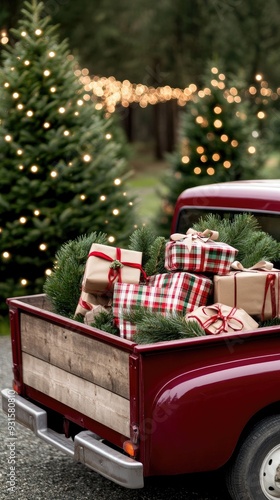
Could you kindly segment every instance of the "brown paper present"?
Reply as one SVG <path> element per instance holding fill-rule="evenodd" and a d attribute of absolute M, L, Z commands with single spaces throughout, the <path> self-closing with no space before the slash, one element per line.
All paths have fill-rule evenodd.
<path fill-rule="evenodd" d="M 272 269 L 267 271 L 263 270 L 257 270 L 254 266 L 248 270 L 240 271 L 232 271 L 226 276 L 214 276 L 214 302 L 222 302 L 227 305 L 232 307 L 243 308 L 249 315 L 261 317 L 261 320 L 279 317 L 279 303 L 280 297 L 279 292 L 280 280 L 280 271 Z"/>
<path fill-rule="evenodd" d="M 193 320 L 197 321 L 207 334 L 216 334 L 234 332 L 241 332 L 258 328 L 258 324 L 247 312 L 242 309 L 229 306 L 219 303 L 212 304 L 214 305 L 200 307 L 189 313 L 185 316 L 186 320 Z"/>
<path fill-rule="evenodd" d="M 170 271 L 174 271 L 183 270 L 193 272 L 207 272 L 222 275 L 226 274 L 230 271 L 231 263 L 235 260 L 238 250 L 231 246 L 225 243 L 217 241 L 220 233 L 208 229 L 201 233 L 190 228 L 185 235 L 178 233 L 171 235 L 171 240 L 166 244 L 165 259 L 165 268 Z"/>
<path fill-rule="evenodd" d="M 119 282 L 138 284 L 140 280 L 141 272 L 143 272 L 141 265 L 142 261 L 142 252 L 132 251 L 99 244 L 92 244 L 87 260 L 82 285 L 82 290 L 88 293 L 95 294 L 101 294 L 105 292 L 112 291 L 114 283 Z"/>
<path fill-rule="evenodd" d="M 88 325 L 91 325 L 94 321 L 95 317 L 100 313 L 103 312 L 107 312 L 109 308 L 107 307 L 106 309 L 104 306 L 100 305 L 95 305 L 97 306 L 93 306 L 93 308 L 85 314 L 84 319 L 84 323 Z"/>
<path fill-rule="evenodd" d="M 100 295 L 92 294 L 87 293 L 82 291 L 79 300 L 75 313 L 75 316 L 79 314 L 83 315 L 84 316 L 95 307 L 99 305 L 105 308 L 109 309 L 112 305 L 112 293 L 104 294 Z"/>

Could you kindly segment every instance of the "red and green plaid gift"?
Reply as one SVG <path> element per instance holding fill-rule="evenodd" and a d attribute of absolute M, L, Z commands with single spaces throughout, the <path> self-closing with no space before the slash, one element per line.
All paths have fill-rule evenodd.
<path fill-rule="evenodd" d="M 137 285 L 121 283 L 116 283 L 114 287 L 113 304 L 113 313 L 116 324 L 120 331 L 120 336 L 127 339 L 131 339 L 136 332 L 137 325 L 131 323 L 130 321 L 123 319 L 123 312 L 132 310 L 139 307 L 144 307 L 153 311 L 158 312 L 164 315 L 175 313 L 181 313 L 183 315 L 202 305 L 206 304 L 210 293 L 212 289 L 212 282 L 209 278 L 202 276 L 198 276 L 182 272 L 183 273 L 167 273 L 150 277 L 148 285 Z"/>
<path fill-rule="evenodd" d="M 175 271 L 182 270 L 196 272 L 208 272 L 220 275 L 225 275 L 229 273 L 231 264 L 239 251 L 226 243 L 215 241 L 218 237 L 218 233 L 210 230 L 206 230 L 202 233 L 189 229 L 186 235 L 177 233 L 171 236 L 171 240 L 166 244 L 165 257 L 165 268 L 170 271 Z"/>

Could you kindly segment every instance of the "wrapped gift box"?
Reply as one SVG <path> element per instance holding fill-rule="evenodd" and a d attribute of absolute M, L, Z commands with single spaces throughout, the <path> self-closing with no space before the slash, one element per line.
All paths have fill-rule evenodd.
<path fill-rule="evenodd" d="M 113 304 L 113 313 L 116 324 L 120 331 L 120 336 L 131 340 L 136 330 L 136 325 L 122 318 L 123 311 L 132 310 L 140 306 L 165 315 L 175 313 L 180 313 L 184 314 L 203 304 L 206 304 L 210 293 L 212 289 L 212 282 L 209 278 L 202 276 L 198 276 L 183 272 L 181 273 L 167 273 L 150 277 L 148 281 L 148 285 L 135 285 L 122 283 L 116 283 L 114 287 Z"/>
<path fill-rule="evenodd" d="M 102 294 L 105 292 L 112 291 L 115 282 L 122 282 L 135 284 L 139 283 L 142 270 L 141 264 L 142 260 L 142 252 L 140 252 L 112 247 L 106 245 L 96 244 L 92 244 L 87 260 L 82 285 L 83 291 L 93 294 Z"/>
<path fill-rule="evenodd" d="M 222 275 L 229 274 L 231 263 L 235 260 L 238 250 L 227 244 L 222 242 L 215 241 L 211 238 L 216 238 L 218 233 L 206 230 L 202 234 L 190 229 L 186 235 L 178 234 L 171 235 L 171 240 L 166 244 L 165 259 L 165 269 L 173 271 L 184 270 L 194 272 L 209 272 L 215 274 Z"/>
<path fill-rule="evenodd" d="M 92 294 L 88 293 L 82 291 L 79 300 L 75 313 L 75 316 L 79 314 L 83 315 L 84 316 L 90 311 L 94 309 L 95 307 L 99 305 L 104 307 L 109 308 L 112 306 L 112 293 L 105 294 L 101 295 Z"/>
<path fill-rule="evenodd" d="M 258 324 L 247 312 L 242 309 L 229 306 L 220 303 L 216 303 L 209 306 L 203 306 L 196 309 L 190 313 L 187 313 L 186 320 L 193 320 L 197 321 L 207 334 L 216 334 L 252 330 L 258 328 Z"/>
<path fill-rule="evenodd" d="M 214 302 L 222 302 L 227 305 L 233 307 L 242 308 L 250 315 L 259 317 L 263 320 L 272 318 L 279 317 L 279 302 L 280 298 L 279 293 L 279 277 L 280 271 L 232 271 L 226 276 L 214 276 Z"/>

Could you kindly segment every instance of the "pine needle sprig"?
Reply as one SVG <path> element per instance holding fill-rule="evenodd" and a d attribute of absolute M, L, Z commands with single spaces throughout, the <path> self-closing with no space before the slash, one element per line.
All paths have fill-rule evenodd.
<path fill-rule="evenodd" d="M 204 331 L 196 321 L 186 321 L 183 315 L 178 313 L 169 314 L 165 316 L 160 313 L 149 310 L 143 307 L 139 307 L 134 310 L 127 310 L 122 313 L 124 319 L 136 324 L 137 330 L 133 338 L 134 341 L 140 344 L 154 343 L 158 342 L 175 340 L 206 335 Z"/>
<path fill-rule="evenodd" d="M 148 276 L 151 276 L 157 274 L 161 274 L 167 272 L 164 266 L 165 258 L 165 250 L 167 241 L 164 237 L 158 236 L 154 241 L 150 248 L 149 253 L 150 257 L 145 266 L 145 270 Z"/>
<path fill-rule="evenodd" d="M 150 257 L 150 249 L 153 244 L 155 240 L 155 235 L 151 229 L 147 226 L 143 226 L 133 232 L 130 236 L 130 241 L 128 249 L 136 251 L 142 252 L 142 265 L 144 269 L 146 264 Z"/>
<path fill-rule="evenodd" d="M 107 311 L 102 311 L 97 314 L 94 318 L 94 320 L 89 325 L 98 329 L 114 335 L 119 335 L 119 332 L 117 327 L 115 326 L 114 321 L 112 309 Z"/>
<path fill-rule="evenodd" d="M 73 318 L 79 299 L 81 291 L 81 283 L 87 258 L 91 245 L 94 243 L 107 244 L 107 235 L 104 233 L 98 233 L 94 232 L 87 235 L 80 236 L 74 240 L 71 240 L 62 245 L 55 256 L 56 262 L 54 266 L 52 274 L 48 276 L 44 284 L 43 290 L 49 298 L 55 312 L 66 317 Z"/>
<path fill-rule="evenodd" d="M 274 318 L 262 321 L 259 322 L 259 328 L 263 327 L 267 327 L 279 325 L 280 323 L 280 318 L 278 317 L 276 317 Z"/>

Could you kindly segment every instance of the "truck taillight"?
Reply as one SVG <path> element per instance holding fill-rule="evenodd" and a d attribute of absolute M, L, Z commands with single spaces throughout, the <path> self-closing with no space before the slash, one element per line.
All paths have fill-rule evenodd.
<path fill-rule="evenodd" d="M 138 446 L 133 443 L 129 440 L 128 440 L 123 443 L 123 449 L 130 457 L 135 458 L 138 448 Z"/>

